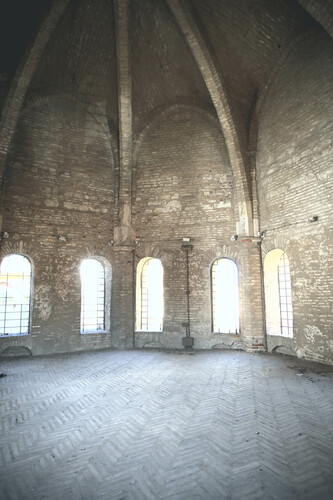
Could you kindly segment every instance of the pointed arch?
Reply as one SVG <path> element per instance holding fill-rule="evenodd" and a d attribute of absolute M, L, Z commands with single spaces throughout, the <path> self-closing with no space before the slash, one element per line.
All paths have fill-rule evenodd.
<path fill-rule="evenodd" d="M 239 229 L 241 234 L 246 235 L 253 235 L 252 206 L 251 190 L 250 179 L 247 175 L 246 166 L 246 154 L 242 149 L 231 107 L 223 78 L 216 68 L 212 57 L 201 33 L 192 16 L 190 7 L 185 0 L 186 8 L 183 8 L 182 3 L 178 0 L 167 0 L 169 6 L 186 40 L 194 58 L 198 65 L 215 108 L 225 139 L 234 176 L 237 196 L 239 219 Z"/>
<path fill-rule="evenodd" d="M 69 3 L 69 0 L 57 0 L 53 5 L 46 17 L 29 51 L 25 56 L 18 69 L 12 83 L 4 105 L 2 116 L 2 125 L 0 133 L 0 185 L 2 185 L 2 179 L 10 144 L 16 129 L 17 124 L 23 103 L 29 86 L 36 68 L 40 60 L 42 54 L 54 30 L 58 24 Z"/>

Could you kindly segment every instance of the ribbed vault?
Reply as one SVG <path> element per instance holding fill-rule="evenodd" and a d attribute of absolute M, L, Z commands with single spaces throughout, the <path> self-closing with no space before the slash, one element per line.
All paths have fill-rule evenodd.
<path fill-rule="evenodd" d="M 3 108 L 0 144 L 1 173 L 5 165 L 8 151 L 25 98 L 30 93 L 50 94 L 50 87 L 84 96 L 103 110 L 112 129 L 119 131 L 117 152 L 120 166 L 119 198 L 120 208 L 127 205 L 126 213 L 130 214 L 132 146 L 137 134 L 154 115 L 154 111 L 187 100 L 206 108 L 214 107 L 228 148 L 230 161 L 234 175 L 239 217 L 238 229 L 241 234 L 253 234 L 253 198 L 255 194 L 250 173 L 251 163 L 248 159 L 248 151 L 253 152 L 254 147 L 251 120 L 256 121 L 260 103 L 286 52 L 309 23 L 308 12 L 330 33 L 330 9 L 322 3 L 315 6 L 305 0 L 299 2 L 305 10 L 303 16 L 296 4 L 279 1 L 274 3 L 257 0 L 250 5 L 242 0 L 236 3 L 226 0 L 222 3 L 209 0 L 204 3 L 193 0 L 168 0 L 161 2 L 145 2 L 117 0 L 109 2 L 61 0 L 53 4 L 20 64 Z"/>

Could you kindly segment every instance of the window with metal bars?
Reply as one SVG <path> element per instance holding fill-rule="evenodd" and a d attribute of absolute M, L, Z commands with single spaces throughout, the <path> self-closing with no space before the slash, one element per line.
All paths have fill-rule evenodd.
<path fill-rule="evenodd" d="M 291 288 L 291 282 L 289 260 L 286 254 L 284 252 L 280 259 L 278 265 L 278 273 L 279 295 L 280 310 L 281 330 L 281 334 L 284 336 L 293 337 L 293 314 Z"/>
<path fill-rule="evenodd" d="M 212 308 L 212 331 L 216 333 L 239 333 L 239 287 L 238 268 L 236 264 L 233 260 L 226 258 L 221 258 L 214 261 L 211 271 L 211 286 Z"/>
<path fill-rule="evenodd" d="M 159 259 L 149 258 L 142 259 L 138 266 L 137 287 L 137 316 L 136 329 L 140 331 L 163 331 L 163 317 L 164 313 L 163 296 L 163 267 L 161 262 Z"/>
<path fill-rule="evenodd" d="M 0 273 L 0 335 L 13 335 L 28 334 L 30 329 L 31 305 L 31 296 L 32 274 L 31 265 L 27 257 L 17 254 L 13 254 L 4 258 L 1 264 Z"/>
<path fill-rule="evenodd" d="M 86 259 L 82 261 L 80 270 L 81 278 L 81 333 L 91 333 L 105 330 L 105 270 L 103 265 L 97 259 Z"/>

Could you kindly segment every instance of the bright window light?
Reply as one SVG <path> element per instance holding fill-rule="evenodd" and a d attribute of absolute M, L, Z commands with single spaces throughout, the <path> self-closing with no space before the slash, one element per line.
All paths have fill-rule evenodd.
<path fill-rule="evenodd" d="M 280 303 L 281 330 L 281 334 L 284 336 L 293 337 L 293 310 L 292 305 L 291 286 L 291 282 L 289 262 L 287 255 L 284 253 L 280 258 L 278 266 L 279 299 Z"/>
<path fill-rule="evenodd" d="M 264 262 L 265 307 L 266 321 L 266 330 L 268 335 L 277 335 L 287 337 L 293 337 L 293 313 L 292 300 L 291 279 L 289 261 L 287 256 L 282 249 L 274 249 L 267 253 Z"/>
<path fill-rule="evenodd" d="M 163 303 L 163 267 L 160 259 L 146 258 L 139 263 L 138 270 L 138 277 L 137 298 L 138 302 L 137 313 L 137 330 L 144 331 L 162 331 L 163 327 L 164 306 Z"/>
<path fill-rule="evenodd" d="M 1 265 L 0 272 L 0 335 L 16 335 L 29 333 L 30 311 L 31 279 L 31 265 L 28 259 L 21 255 L 14 254 L 4 258 Z"/>
<path fill-rule="evenodd" d="M 212 294 L 213 316 L 213 331 L 221 333 L 239 333 L 239 295 L 238 272 L 237 265 L 232 260 L 225 258 L 215 260 L 212 267 Z"/>
<path fill-rule="evenodd" d="M 82 261 L 80 270 L 81 278 L 81 333 L 92 332 L 96 332 L 105 330 L 105 273 L 103 265 L 95 259 L 87 259 Z"/>

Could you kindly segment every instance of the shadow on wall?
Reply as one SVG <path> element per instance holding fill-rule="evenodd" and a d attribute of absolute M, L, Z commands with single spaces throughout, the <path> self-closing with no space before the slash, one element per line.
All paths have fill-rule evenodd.
<path fill-rule="evenodd" d="M 274 347 L 271 352 L 274 354 L 283 354 L 292 356 L 297 357 L 297 353 L 291 348 L 283 345 L 279 345 L 279 346 Z"/>
<path fill-rule="evenodd" d="M 29 348 L 22 346 L 11 346 L 9 347 L 8 347 L 2 351 L 0 356 L 3 357 L 17 357 L 28 356 L 32 356 L 32 352 Z"/>

